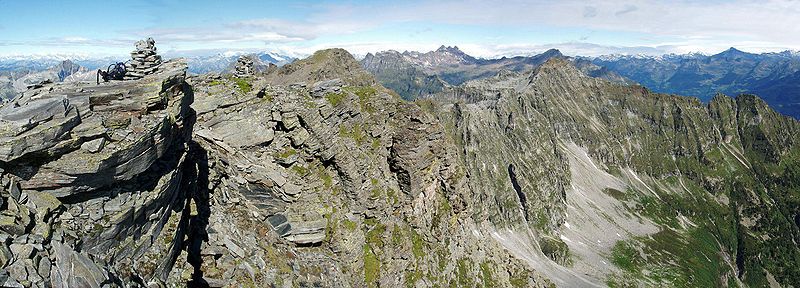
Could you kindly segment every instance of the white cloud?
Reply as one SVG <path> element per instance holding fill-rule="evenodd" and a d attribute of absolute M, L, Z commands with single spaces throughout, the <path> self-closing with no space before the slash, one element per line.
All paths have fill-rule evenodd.
<path fill-rule="evenodd" d="M 268 49 L 281 49 L 292 55 L 306 55 L 320 48 L 343 47 L 357 54 L 391 49 L 398 50 L 432 50 L 442 44 L 456 44 L 467 52 L 482 57 L 510 56 L 540 52 L 552 48 L 557 48 L 567 55 L 632 54 L 654 54 L 694 52 L 715 53 L 733 46 L 752 53 L 790 49 L 800 49 L 800 1 L 792 0 L 677 1 L 655 0 L 532 1 L 514 0 L 470 0 L 464 1 L 446 0 L 425 2 L 405 2 L 357 5 L 323 4 L 310 4 L 308 9 L 311 13 L 302 19 L 290 20 L 271 18 L 250 19 L 201 27 L 183 27 L 157 28 L 122 31 L 118 40 L 96 39 L 77 36 L 22 42 L 10 40 L 0 42 L 0 46 L 15 46 L 36 45 L 54 48 L 65 46 L 73 47 L 90 46 L 114 47 L 118 50 L 128 50 L 136 39 L 152 36 L 168 50 L 270 47 Z M 489 27 L 498 31 L 498 36 L 482 39 L 454 39 L 460 43 L 433 43 L 385 40 L 392 38 L 373 39 L 375 31 L 408 23 L 421 24 L 436 29 L 437 25 L 462 25 L 459 29 L 474 27 Z M 572 29 L 592 31 L 571 41 L 560 40 L 556 43 L 533 43 L 501 36 L 505 30 L 525 31 L 526 27 Z M 322 38 L 329 40 L 342 35 L 351 35 L 346 39 L 358 39 L 347 42 L 320 43 Z M 418 33 L 418 28 L 408 34 Z"/>
<path fill-rule="evenodd" d="M 312 21 L 290 21 L 279 19 L 254 19 L 236 22 L 226 25 L 227 28 L 240 31 L 270 31 L 296 39 L 309 40 L 314 39 L 322 35 L 352 33 L 372 27 L 372 24 L 356 22 L 345 19 L 340 19 L 316 22 Z"/>
<path fill-rule="evenodd" d="M 669 53 L 671 47 L 659 46 L 655 47 L 643 46 L 611 46 L 580 42 L 567 42 L 565 43 L 541 44 L 515 44 L 493 45 L 469 45 L 459 46 L 464 52 L 487 58 L 495 58 L 505 56 L 528 56 L 538 54 L 550 49 L 557 49 L 563 54 L 571 56 L 595 56 L 611 54 L 636 54 L 657 55 Z"/>
<path fill-rule="evenodd" d="M 723 32 L 727 34 L 757 36 L 780 36 L 777 40 L 785 38 L 785 32 L 800 32 L 800 22 L 800 2 L 789 0 L 778 0 L 756 1 L 744 0 L 725 2 L 707 1 L 665 1 L 645 0 L 623 1 L 589 1 L 593 17 L 586 17 L 579 12 L 587 10 L 586 1 L 566 0 L 562 1 L 462 1 L 432 2 L 393 9 L 373 10 L 380 7 L 365 7 L 357 13 L 380 19 L 401 20 L 422 20 L 438 22 L 465 24 L 506 24 L 511 25 L 544 24 L 568 27 L 579 27 L 660 34 L 694 35 L 698 33 Z"/>
<path fill-rule="evenodd" d="M 613 53 L 628 54 L 654 54 L 694 52 L 715 53 L 733 46 L 746 51 L 761 52 L 800 48 L 800 26 L 800 1 L 784 0 L 772 0 L 762 1 L 742 0 L 726 2 L 638 0 L 620 1 L 603 0 L 589 1 L 509 1 L 492 0 L 488 1 L 444 1 L 417 3 L 409 2 L 394 5 L 328 6 L 301 23 L 297 23 L 266 19 L 243 21 L 231 26 L 263 29 L 307 40 L 324 35 L 340 35 L 400 23 L 415 22 L 435 24 L 487 25 L 501 29 L 523 29 L 527 27 L 555 27 L 585 29 L 600 32 L 576 40 L 597 42 L 597 44 L 583 42 L 498 44 L 475 42 L 471 40 L 456 44 L 478 56 L 491 57 L 502 55 L 527 54 L 552 48 L 559 48 L 566 54 L 596 55 Z M 307 50 L 321 47 L 336 46 L 347 48 L 362 53 L 391 49 L 397 50 L 433 47 L 447 43 L 416 43 L 362 42 L 360 43 L 295 45 L 295 49 Z M 638 33 L 650 39 L 633 39 L 629 42 L 643 43 L 625 46 L 604 38 L 603 33 Z"/>
<path fill-rule="evenodd" d="M 584 7 L 583 17 L 586 18 L 591 18 L 597 16 L 597 8 L 592 6 L 588 6 Z"/>
<path fill-rule="evenodd" d="M 556 1 L 442 1 L 396 5 L 389 8 L 377 5 L 340 8 L 347 11 L 345 15 L 361 15 L 360 20 L 367 24 L 415 21 L 450 24 L 506 26 L 497 29 L 523 28 L 527 26 L 549 26 L 608 31 L 642 33 L 657 38 L 673 38 L 686 39 L 687 45 L 710 44 L 716 46 L 736 46 L 747 41 L 764 43 L 771 47 L 800 49 L 800 26 L 800 1 L 788 0 L 769 0 L 765 1 L 743 0 L 725 2 L 711 1 L 673 1 L 639 0 L 620 1 L 600 0 L 586 2 L 574 0 Z M 333 13 L 315 18 L 325 22 L 336 23 L 341 18 Z M 708 37 L 705 42 L 692 43 L 699 37 Z"/>
<path fill-rule="evenodd" d="M 627 5 L 622 9 L 618 11 L 615 12 L 614 15 L 619 16 L 633 12 L 639 9 L 638 8 L 638 7 L 634 5 L 629 5 L 631 4 Z"/>

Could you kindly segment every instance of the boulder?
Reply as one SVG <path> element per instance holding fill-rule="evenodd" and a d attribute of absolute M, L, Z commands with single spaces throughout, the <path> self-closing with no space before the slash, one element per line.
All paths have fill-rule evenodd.
<path fill-rule="evenodd" d="M 84 143 L 81 145 L 81 149 L 83 149 L 91 153 L 96 153 L 100 151 L 101 151 L 104 146 L 106 141 L 105 138 L 99 138 Z"/>
<path fill-rule="evenodd" d="M 340 93 L 343 85 L 344 85 L 341 79 L 334 79 L 330 80 L 321 81 L 317 82 L 312 85 L 311 95 L 316 98 L 321 98 L 331 93 Z"/>
<path fill-rule="evenodd" d="M 42 152 L 57 145 L 63 137 L 67 137 L 69 132 L 81 122 L 79 113 L 75 106 L 70 104 L 63 96 L 53 95 L 27 101 L 22 101 L 18 98 L 9 104 L 0 109 L 0 161 L 9 162 L 33 153 Z"/>

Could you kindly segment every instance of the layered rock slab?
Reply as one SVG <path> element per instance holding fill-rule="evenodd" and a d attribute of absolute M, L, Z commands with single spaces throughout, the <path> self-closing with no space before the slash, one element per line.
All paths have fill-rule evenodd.
<path fill-rule="evenodd" d="M 181 189 L 184 160 L 184 144 L 189 137 L 194 115 L 190 107 L 194 95 L 185 80 L 186 63 L 180 60 L 163 63 L 161 72 L 146 76 L 139 80 L 105 83 L 100 85 L 77 83 L 53 84 L 30 90 L 0 108 L 0 125 L 3 129 L 0 160 L 1 195 L 7 212 L 14 212 L 11 224 L 0 228 L 4 247 L 10 243 L 22 243 L 33 250 L 12 249 L 13 259 L 4 264 L 4 269 L 9 271 L 8 279 L 24 286 L 93 287 L 164 281 L 183 239 L 180 222 L 184 199 Z"/>

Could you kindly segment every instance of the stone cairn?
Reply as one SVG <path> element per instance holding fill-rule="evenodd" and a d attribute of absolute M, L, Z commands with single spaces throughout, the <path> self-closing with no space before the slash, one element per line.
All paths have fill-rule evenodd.
<path fill-rule="evenodd" d="M 124 79 L 138 79 L 143 77 L 143 76 L 151 74 L 157 71 L 159 66 L 162 62 L 161 56 L 156 53 L 155 41 L 151 38 L 146 38 L 148 39 L 137 41 L 135 44 L 136 51 L 131 52 L 132 60 L 126 65 L 127 72 Z"/>
<path fill-rule="evenodd" d="M 234 75 L 237 77 L 241 77 L 253 75 L 255 74 L 255 69 L 254 62 L 252 58 L 247 56 L 240 56 L 237 60 L 237 62 L 234 67 Z"/>

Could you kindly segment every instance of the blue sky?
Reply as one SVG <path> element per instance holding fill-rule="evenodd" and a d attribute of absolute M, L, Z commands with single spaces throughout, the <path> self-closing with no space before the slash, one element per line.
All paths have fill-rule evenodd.
<path fill-rule="evenodd" d="M 669 1 L 653 0 L 618 1 L 498 1 L 285 1 L 182 1 L 160 0 L 132 1 L 22 1 L 0 0 L 0 55 L 77 54 L 97 56 L 124 55 L 132 49 L 135 40 L 152 35 L 161 51 L 188 53 L 192 51 L 271 51 L 292 56 L 303 56 L 321 48 L 342 47 L 356 54 L 392 49 L 427 51 L 442 45 L 457 45 L 467 53 L 482 57 L 496 57 L 539 53 L 550 48 L 557 48 L 570 55 L 686 53 L 690 52 L 715 53 L 732 46 L 753 52 L 800 50 L 800 0 Z"/>

